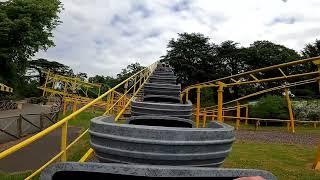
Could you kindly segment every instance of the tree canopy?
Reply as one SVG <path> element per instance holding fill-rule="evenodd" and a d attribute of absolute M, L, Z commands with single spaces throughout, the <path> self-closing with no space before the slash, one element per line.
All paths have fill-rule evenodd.
<path fill-rule="evenodd" d="M 314 57 L 319 56 L 320 56 L 320 40 L 316 39 L 314 43 L 310 43 L 306 45 L 304 49 L 302 51 L 302 55 L 306 58 Z"/>
<path fill-rule="evenodd" d="M 276 44 L 269 41 L 256 41 L 248 47 L 240 47 L 239 44 L 231 40 L 225 41 L 218 45 L 210 42 L 210 38 L 198 33 L 183 33 L 178 34 L 178 38 L 170 40 L 167 46 L 168 50 L 165 56 L 162 56 L 162 61 L 169 63 L 174 68 L 180 82 L 184 85 L 190 85 L 198 82 L 202 82 L 240 73 L 245 71 L 287 62 L 300 59 L 301 57 L 297 52 L 282 45 Z M 271 74 L 264 74 L 267 76 L 271 76 Z"/>
<path fill-rule="evenodd" d="M 16 86 L 22 83 L 17 83 L 23 76 L 28 65 L 28 61 L 34 54 L 40 50 L 45 50 L 50 47 L 54 46 L 52 30 L 60 23 L 58 14 L 62 9 L 62 3 L 58 0 L 9 0 L 4 2 L 0 2 L 0 81 L 5 83 L 13 87 L 18 87 Z"/>

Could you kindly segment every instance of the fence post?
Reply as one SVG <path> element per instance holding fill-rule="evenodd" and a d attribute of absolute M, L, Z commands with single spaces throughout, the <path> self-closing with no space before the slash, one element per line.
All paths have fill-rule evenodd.
<path fill-rule="evenodd" d="M 200 95 L 201 91 L 200 87 L 198 87 L 197 90 L 197 99 L 196 103 L 197 101 L 196 108 L 196 127 L 199 128 L 200 113 L 200 99 L 201 93 Z"/>
<path fill-rule="evenodd" d="M 241 109 L 240 108 L 240 104 L 237 100 L 237 110 L 236 115 L 237 113 L 236 126 L 236 130 L 238 130 L 240 126 L 240 115 Z"/>
<path fill-rule="evenodd" d="M 205 128 L 206 126 L 207 112 L 205 110 L 203 113 L 203 126 L 201 127 Z"/>
<path fill-rule="evenodd" d="M 290 124 L 291 132 L 294 133 L 295 133 L 295 127 L 293 114 L 292 109 L 292 105 L 289 94 L 288 89 L 286 86 L 285 90 L 285 94 L 287 103 L 288 109 L 290 120 Z"/>
<path fill-rule="evenodd" d="M 61 127 L 61 151 L 63 152 L 61 156 L 61 162 L 63 162 L 67 161 L 67 154 L 66 150 L 67 144 L 67 128 L 68 122 L 66 121 Z"/>
<path fill-rule="evenodd" d="M 222 110 L 223 106 L 223 83 L 219 81 L 218 84 L 218 107 L 217 120 L 220 122 L 224 121 L 223 120 L 223 108 Z"/>
<path fill-rule="evenodd" d="M 17 135 L 19 138 L 22 137 L 22 117 L 21 116 L 23 115 L 19 114 L 19 116 L 17 120 Z"/>
<path fill-rule="evenodd" d="M 248 121 L 249 111 L 249 107 L 247 104 L 246 106 L 245 109 L 246 107 L 245 121 L 245 125 L 248 125 Z"/>

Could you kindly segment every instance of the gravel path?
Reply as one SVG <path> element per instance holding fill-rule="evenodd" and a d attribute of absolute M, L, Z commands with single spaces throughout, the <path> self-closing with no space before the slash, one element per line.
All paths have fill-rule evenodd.
<path fill-rule="evenodd" d="M 320 134 L 308 133 L 310 134 L 304 133 L 296 133 L 294 134 L 285 132 L 273 131 L 253 131 L 239 130 L 234 132 L 236 132 L 236 140 L 239 141 L 250 141 L 255 142 L 270 143 L 291 144 L 297 144 L 314 146 L 318 146 L 320 143 Z"/>

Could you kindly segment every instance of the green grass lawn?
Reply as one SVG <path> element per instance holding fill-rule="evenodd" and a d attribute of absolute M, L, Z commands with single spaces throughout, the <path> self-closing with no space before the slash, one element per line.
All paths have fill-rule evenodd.
<path fill-rule="evenodd" d="M 316 152 L 316 147 L 297 145 L 269 144 L 242 141 L 240 142 L 235 142 L 231 153 L 226 160 L 223 167 L 234 168 L 250 168 L 266 170 L 271 172 L 279 178 L 277 179 L 320 179 L 320 171 L 315 171 L 311 169 L 313 161 L 314 161 Z M 86 135 L 73 147 L 68 152 L 68 161 L 78 161 L 89 148 L 89 135 Z M 89 127 L 90 119 L 103 113 L 99 112 L 93 114 L 89 112 L 80 113 L 75 120 L 71 120 L 68 125 L 72 126 L 81 127 L 82 132 Z M 22 179 L 25 177 L 25 173 L 18 173 L 14 174 L 0 174 L 0 179 Z M 310 126 L 296 128 L 298 133 L 320 133 L 318 128 L 314 128 Z M 269 126 L 260 128 L 259 130 L 274 131 L 286 131 L 286 127 L 273 127 Z M 242 123 L 240 129 L 251 130 L 255 130 L 253 125 L 244 126 Z M 227 122 L 232 125 L 234 125 L 234 123 Z"/>
<path fill-rule="evenodd" d="M 315 159 L 316 151 L 315 147 L 296 145 L 269 144 L 256 143 L 244 142 L 236 142 L 233 146 L 232 152 L 231 153 L 226 160 L 223 167 L 234 168 L 246 168 L 259 169 L 266 170 L 271 172 L 279 179 L 287 180 L 302 179 L 312 179 L 316 180 L 320 179 L 320 171 L 316 171 L 311 169 L 313 162 Z"/>

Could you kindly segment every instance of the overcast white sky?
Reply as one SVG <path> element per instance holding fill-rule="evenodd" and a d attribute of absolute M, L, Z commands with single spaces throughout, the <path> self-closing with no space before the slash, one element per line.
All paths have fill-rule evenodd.
<path fill-rule="evenodd" d="M 211 0 L 92 0 L 62 0 L 64 9 L 60 16 L 63 22 L 54 32 L 54 40 L 56 47 L 50 49 L 46 52 L 40 52 L 35 56 L 54 60 L 70 66 L 77 72 L 86 72 L 91 76 L 96 74 L 105 75 L 114 75 L 127 65 L 133 62 L 138 62 L 143 65 L 150 64 L 166 53 L 166 46 L 169 40 L 177 37 L 177 33 L 186 32 L 200 32 L 211 38 L 213 43 L 219 43 L 226 40 L 232 40 L 238 42 L 243 46 L 247 46 L 256 40 L 269 40 L 276 43 L 282 44 L 299 52 L 305 44 L 320 38 L 320 0 Z"/>

